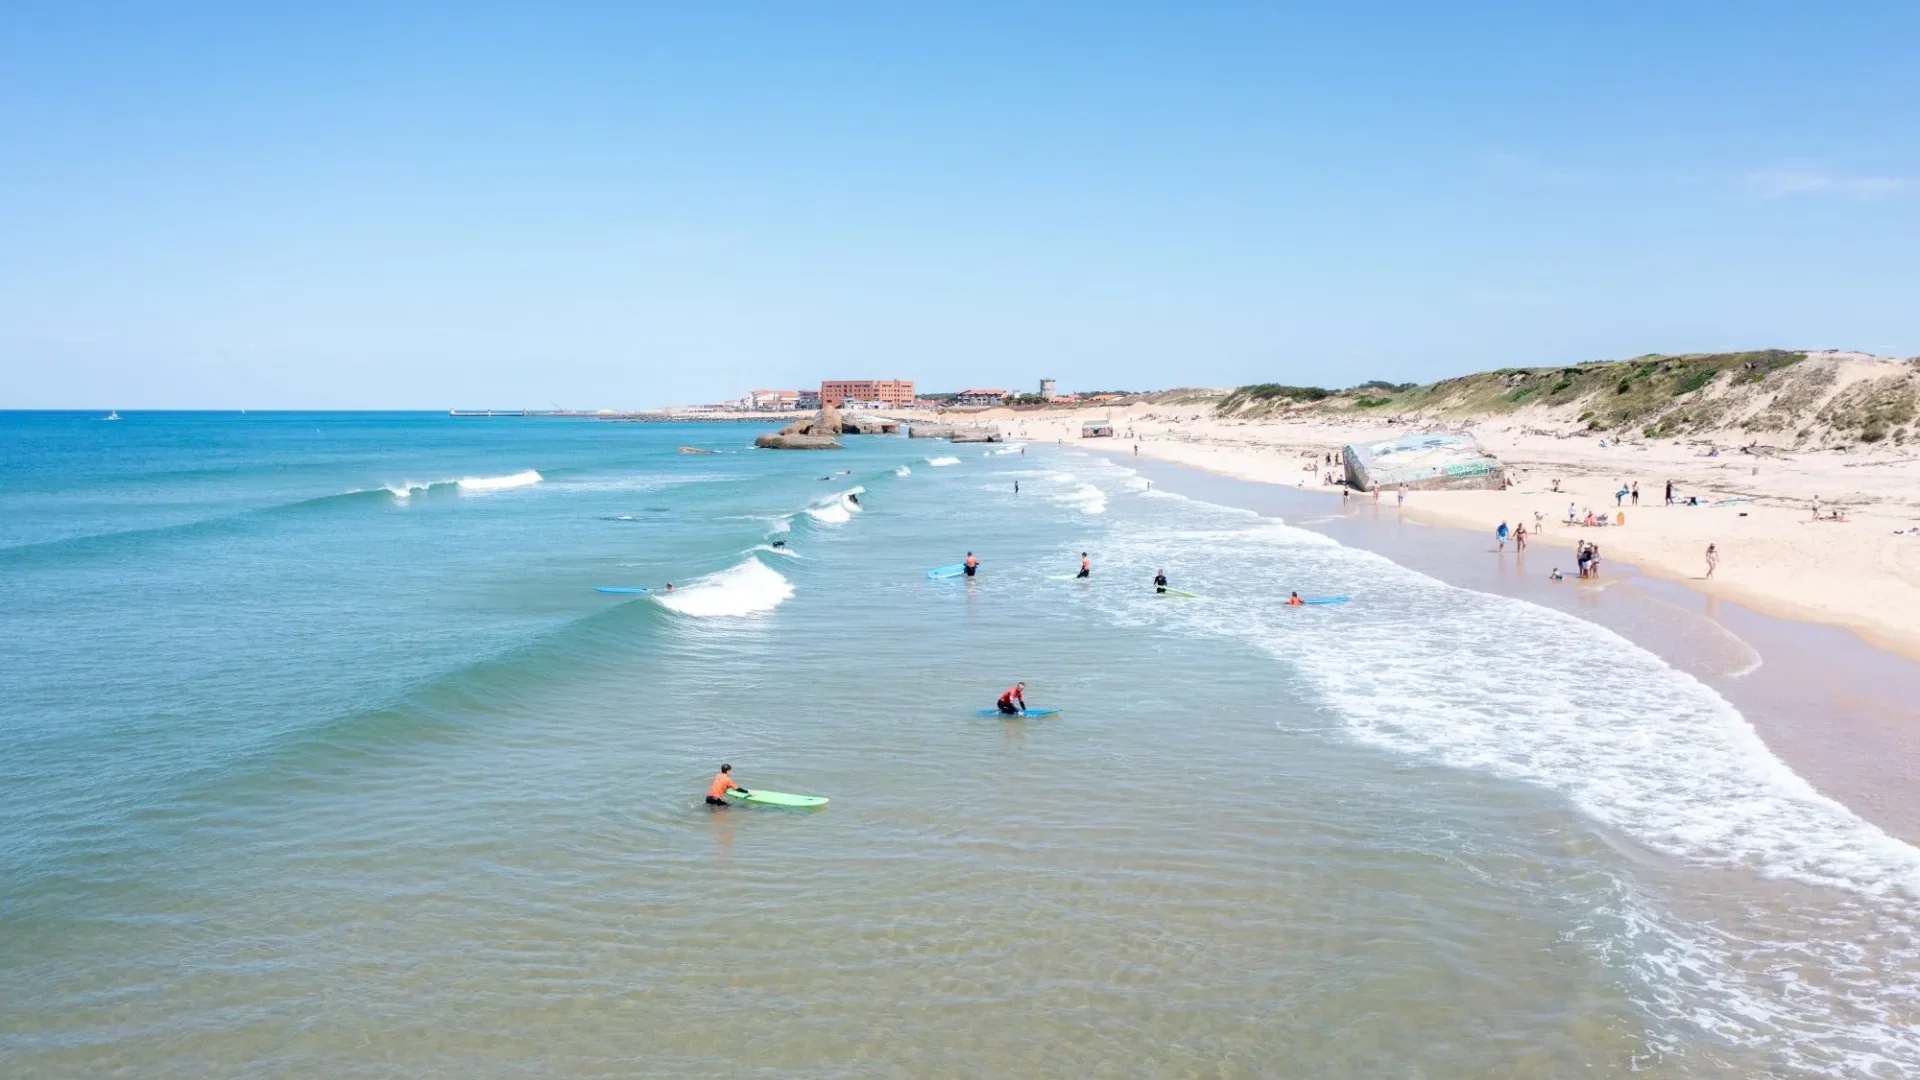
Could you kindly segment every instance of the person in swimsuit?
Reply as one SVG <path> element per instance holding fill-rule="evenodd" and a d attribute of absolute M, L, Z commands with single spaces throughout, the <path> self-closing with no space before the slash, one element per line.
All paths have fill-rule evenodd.
<path fill-rule="evenodd" d="M 1292 591 L 1287 602 L 1287 606 L 1304 606 L 1304 601 L 1296 591 Z"/>
<path fill-rule="evenodd" d="M 705 801 L 707 805 L 715 807 L 725 807 L 731 805 L 725 801 L 724 796 L 731 790 L 743 795 L 748 794 L 748 790 L 734 783 L 730 775 L 731 764 L 723 764 L 711 783 Z"/>
<path fill-rule="evenodd" d="M 1022 681 L 1006 691 L 1000 696 L 997 702 L 998 711 L 1004 715 L 1024 715 L 1026 708 L 1023 691 L 1026 684 Z"/>
<path fill-rule="evenodd" d="M 964 573 L 966 577 L 971 578 L 975 576 L 979 562 L 976 556 L 969 550 L 964 561 Z"/>
<path fill-rule="evenodd" d="M 1156 593 L 1165 594 L 1169 583 L 1163 569 L 1158 569 L 1153 580 Z"/>
<path fill-rule="evenodd" d="M 1090 558 L 1087 552 L 1083 551 L 1080 570 L 1076 576 L 1079 578 L 1090 578 Z"/>
<path fill-rule="evenodd" d="M 1707 567 L 1706 578 L 1710 580 L 1713 576 L 1719 561 L 1716 544 L 1711 542 L 1706 550 L 1706 561 Z"/>

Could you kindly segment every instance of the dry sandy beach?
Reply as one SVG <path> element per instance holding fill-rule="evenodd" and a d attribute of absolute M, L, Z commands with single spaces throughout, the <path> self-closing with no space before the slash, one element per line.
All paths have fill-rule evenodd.
<path fill-rule="evenodd" d="M 1410 519 L 1491 533 L 1502 522 L 1527 525 L 1536 543 L 1568 550 L 1561 568 L 1571 574 L 1575 540 L 1599 543 L 1605 564 L 1628 560 L 1647 572 L 1773 615 L 1845 627 L 1877 645 L 1920 658 L 1920 457 L 1905 449 L 1747 453 L 1736 446 L 1651 438 L 1620 443 L 1600 435 L 1543 433 L 1519 420 L 1459 424 L 1505 464 L 1517 482 L 1507 491 L 1427 491 L 1407 493 L 1405 511 Z M 1187 465 L 1233 477 L 1331 493 L 1325 474 L 1340 475 L 1338 449 L 1347 444 L 1409 434 L 1408 426 L 1288 418 L 1243 420 L 1216 417 L 1211 405 L 1144 405 L 1041 413 L 991 410 L 971 419 L 996 424 L 1012 438 L 1057 441 Z M 1615 491 L 1638 483 L 1640 504 L 1623 499 L 1626 524 L 1592 528 L 1563 525 L 1571 504 L 1577 517 L 1617 514 Z M 1112 425 L 1113 440 L 1079 438 L 1083 423 Z M 1704 580 L 1706 545 L 1716 544 L 1721 560 L 1712 580 Z M 1679 501 L 1697 497 L 1699 505 L 1664 506 L 1665 483 L 1672 480 Z M 1823 515 L 1841 508 L 1845 521 L 1813 520 L 1815 498 Z"/>

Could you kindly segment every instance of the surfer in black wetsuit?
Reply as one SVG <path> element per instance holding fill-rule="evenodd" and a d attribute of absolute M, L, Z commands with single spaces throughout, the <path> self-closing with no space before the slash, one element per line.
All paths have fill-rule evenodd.
<path fill-rule="evenodd" d="M 1153 581 L 1156 593 L 1162 594 L 1166 593 L 1168 585 L 1168 580 L 1162 568 L 1157 571 Z"/>
<path fill-rule="evenodd" d="M 849 493 L 847 497 L 851 504 L 855 505 L 859 505 L 857 494 L 853 493 Z"/>

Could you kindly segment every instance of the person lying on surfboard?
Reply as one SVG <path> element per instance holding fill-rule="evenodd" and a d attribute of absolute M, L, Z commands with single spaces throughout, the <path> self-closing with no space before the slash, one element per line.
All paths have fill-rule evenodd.
<path fill-rule="evenodd" d="M 1024 680 L 1006 691 L 998 698 L 997 707 L 1000 713 L 1007 715 L 1023 715 L 1026 710 L 1026 704 L 1023 693 L 1025 685 Z"/>
<path fill-rule="evenodd" d="M 1164 594 L 1167 590 L 1168 584 L 1168 580 L 1163 569 L 1158 569 L 1153 580 L 1156 593 L 1160 593 Z"/>
<path fill-rule="evenodd" d="M 1289 600 L 1287 602 L 1288 606 L 1304 606 L 1304 601 L 1296 591 L 1291 592 Z"/>
<path fill-rule="evenodd" d="M 749 794 L 748 790 L 734 783 L 730 775 L 731 764 L 723 764 L 711 783 L 705 801 L 708 806 L 725 807 L 731 805 L 725 801 L 724 796 L 730 791 L 735 791 L 742 795 Z"/>

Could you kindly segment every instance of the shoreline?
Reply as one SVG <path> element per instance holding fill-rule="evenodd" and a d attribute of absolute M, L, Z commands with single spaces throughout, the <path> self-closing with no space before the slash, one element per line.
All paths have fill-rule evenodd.
<path fill-rule="evenodd" d="M 1600 542 L 1608 567 L 1629 561 L 1642 571 L 1782 619 L 1843 627 L 1876 647 L 1920 661 L 1920 455 L 1903 449 L 1751 455 L 1674 441 L 1621 443 L 1583 436 L 1558 437 L 1507 423 L 1464 427 L 1519 478 L 1510 490 L 1409 491 L 1407 513 L 1430 524 L 1488 534 L 1502 521 L 1528 524 L 1532 541 L 1569 550 L 1577 538 Z M 1348 443 L 1409 434 L 1409 426 L 1305 419 L 1242 420 L 1214 417 L 1209 407 L 1136 406 L 1120 410 L 982 416 L 1016 439 L 1061 441 L 1138 461 L 1157 460 L 1294 491 L 1336 494 L 1341 486 L 1325 484 L 1325 455 Z M 1560 525 L 1569 509 L 1614 515 L 1614 491 L 1638 481 L 1643 502 L 1623 505 L 1628 524 L 1576 531 Z M 1704 581 L 1704 550 L 1710 541 L 1718 546 L 1722 562 L 1713 581 Z M 1081 423 L 1112 424 L 1115 439 L 1078 439 Z M 1676 498 L 1699 496 L 1703 506 L 1663 506 L 1666 480 L 1676 482 Z M 1816 498 L 1823 511 L 1845 508 L 1847 521 L 1811 520 Z M 1371 501 L 1371 493 L 1355 493 L 1355 502 Z"/>
<path fill-rule="evenodd" d="M 1899 840 L 1920 846 L 1920 806 L 1910 796 L 1920 783 L 1920 662 L 1865 641 L 1846 628 L 1788 619 L 1687 587 L 1623 559 L 1607 561 L 1599 582 L 1579 581 L 1558 547 L 1538 553 L 1495 553 L 1489 537 L 1365 499 L 1342 506 L 1329 492 L 1233 477 L 1177 462 L 1128 455 L 1125 461 L 1160 490 L 1265 514 L 1383 557 L 1456 587 L 1502 595 L 1566 612 L 1611 630 L 1722 694 L 1755 729 L 1769 749 L 1803 780 Z M 1569 575 L 1561 582 L 1549 582 L 1547 572 L 1556 565 Z"/>

